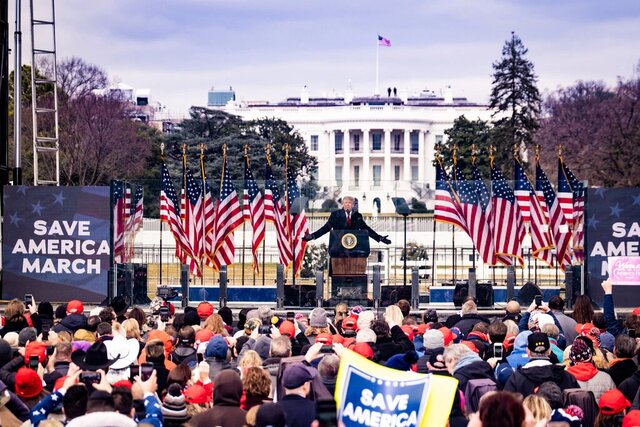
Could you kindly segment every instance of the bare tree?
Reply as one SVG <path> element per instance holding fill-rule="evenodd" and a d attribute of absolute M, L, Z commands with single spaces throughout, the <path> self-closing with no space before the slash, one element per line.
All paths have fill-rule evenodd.
<path fill-rule="evenodd" d="M 58 75 L 58 83 L 60 91 L 66 96 L 70 98 L 80 98 L 89 94 L 98 89 L 102 89 L 106 87 L 108 82 L 108 78 L 106 73 L 103 69 L 96 65 L 88 63 L 83 59 L 78 57 L 64 58 L 59 62 L 57 67 Z"/>

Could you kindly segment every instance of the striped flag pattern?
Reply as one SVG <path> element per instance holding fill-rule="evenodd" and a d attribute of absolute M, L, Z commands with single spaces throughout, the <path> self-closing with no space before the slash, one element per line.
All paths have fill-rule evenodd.
<path fill-rule="evenodd" d="M 204 220 L 202 191 L 201 187 L 194 178 L 190 170 L 186 170 L 185 178 L 186 188 L 184 203 L 185 201 L 183 227 L 192 248 L 195 259 L 190 260 L 190 273 L 199 276 L 201 272 L 198 264 L 204 253 Z"/>
<path fill-rule="evenodd" d="M 514 173 L 515 179 L 514 188 L 514 192 L 519 209 L 526 229 L 528 230 L 531 219 L 531 213 L 530 186 L 524 170 L 517 158 L 515 160 L 515 166 Z"/>
<path fill-rule="evenodd" d="M 252 226 L 252 242 L 253 268 L 256 273 L 259 273 L 259 261 L 258 250 L 264 239 L 265 235 L 265 208 L 263 198 L 259 188 L 255 180 L 247 162 L 245 162 L 245 183 L 243 193 L 243 216 L 245 221 L 250 221 Z"/>
<path fill-rule="evenodd" d="M 235 251 L 234 235 L 235 229 L 242 225 L 243 221 L 242 211 L 237 193 L 234 187 L 228 172 L 226 156 L 224 156 L 220 195 L 216 209 L 215 226 L 215 248 L 212 259 L 216 269 L 224 265 L 229 265 L 233 263 Z"/>
<path fill-rule="evenodd" d="M 276 229 L 277 244 L 279 252 L 279 262 L 288 267 L 293 257 L 292 252 L 291 241 L 288 234 L 289 230 L 287 226 L 286 212 L 286 208 L 280 194 L 277 181 L 269 164 L 267 164 L 265 176 L 265 219 L 273 223 Z"/>
<path fill-rule="evenodd" d="M 126 215 L 125 211 L 126 207 L 126 185 L 123 181 L 115 180 L 111 180 L 111 188 L 113 203 L 113 257 L 114 263 L 125 263 L 125 241 L 126 219 Z"/>
<path fill-rule="evenodd" d="M 204 195 L 203 199 L 204 223 L 204 252 L 203 261 L 205 265 L 211 268 L 215 268 L 215 264 L 213 263 L 212 258 L 215 248 L 214 246 L 215 242 L 215 204 L 212 195 L 211 189 L 203 179 L 203 187 Z"/>
<path fill-rule="evenodd" d="M 449 182 L 446 174 L 439 159 L 436 164 L 436 192 L 434 216 L 434 220 L 437 221 L 451 224 L 462 229 L 463 231 L 468 232 L 467 226 L 465 222 L 461 208 L 453 196 L 453 190 Z"/>
<path fill-rule="evenodd" d="M 516 257 L 521 265 L 524 265 L 524 260 L 522 256 L 522 241 L 525 235 L 524 223 L 515 198 L 515 194 L 498 168 L 491 167 L 492 191 L 491 203 L 492 215 L 492 230 L 494 235 L 493 239 L 495 247 L 496 254 L 508 257 Z"/>
<path fill-rule="evenodd" d="M 289 236 L 291 236 L 291 245 L 294 249 L 295 256 L 294 265 L 294 275 L 300 271 L 306 248 L 306 242 L 301 239 L 309 232 L 308 225 L 304 208 L 302 207 L 300 212 L 295 215 L 291 214 L 292 206 L 300 196 L 300 192 L 295 179 L 295 174 L 290 166 L 287 171 L 287 199 L 289 218 L 289 223 L 290 229 Z"/>
<path fill-rule="evenodd" d="M 585 197 L 584 184 L 576 177 L 568 166 L 562 161 L 562 166 L 566 177 L 570 185 L 573 195 L 573 214 L 572 218 L 573 232 L 573 253 L 575 258 L 578 263 L 584 262 L 584 211 Z"/>
<path fill-rule="evenodd" d="M 537 161 L 536 168 L 536 191 L 542 193 L 544 197 L 546 205 L 549 210 L 550 225 L 552 235 L 556 249 L 556 261 L 564 271 L 566 263 L 571 264 L 571 259 L 568 253 L 568 249 L 571 237 L 568 225 L 558 199 L 545 173 Z"/>
<path fill-rule="evenodd" d="M 557 198 L 568 225 L 573 223 L 573 194 L 564 170 L 562 159 L 559 159 L 558 164 L 558 179 Z"/>

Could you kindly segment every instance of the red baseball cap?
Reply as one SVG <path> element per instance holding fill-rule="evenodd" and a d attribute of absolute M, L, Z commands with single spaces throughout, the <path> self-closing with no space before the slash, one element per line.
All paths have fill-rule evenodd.
<path fill-rule="evenodd" d="M 66 313 L 68 314 L 77 313 L 82 314 L 84 311 L 84 307 L 82 302 L 78 300 L 72 300 L 67 303 Z"/>
<path fill-rule="evenodd" d="M 413 328 L 409 325 L 403 325 L 402 324 L 401 329 L 409 339 L 411 341 L 415 340 L 414 339 L 414 335 Z"/>
<path fill-rule="evenodd" d="M 201 329 L 196 333 L 195 337 L 195 341 L 196 345 L 198 345 L 204 342 L 208 342 L 214 335 L 212 331 L 208 329 Z"/>
<path fill-rule="evenodd" d="M 445 347 L 449 345 L 453 342 L 456 337 L 454 333 L 448 328 L 447 327 L 443 327 L 439 329 L 443 334 L 444 338 L 444 345 Z"/>
<path fill-rule="evenodd" d="M 198 306 L 197 309 L 197 313 L 199 317 L 203 320 L 207 318 L 212 314 L 214 313 L 214 308 L 212 304 L 206 301 L 202 301 Z"/>
<path fill-rule="evenodd" d="M 373 359 L 374 355 L 373 351 L 370 345 L 366 343 L 357 343 L 350 349 L 368 359 L 371 360 Z"/>
<path fill-rule="evenodd" d="M 295 337 L 295 326 L 292 321 L 285 320 L 280 324 L 279 331 L 281 335 L 286 335 L 290 337 Z"/>
<path fill-rule="evenodd" d="M 42 392 L 43 388 L 43 384 L 42 380 L 35 370 L 24 367 L 18 370 L 15 377 L 15 391 L 18 396 L 22 398 L 33 398 Z"/>
<path fill-rule="evenodd" d="M 333 338 L 331 334 L 327 333 L 320 333 L 316 338 L 316 342 L 320 342 L 327 345 L 332 345 L 333 343 Z"/>
<path fill-rule="evenodd" d="M 357 318 L 353 316 L 348 316 L 342 320 L 342 328 L 343 330 L 347 329 L 352 330 L 357 330 Z"/>
<path fill-rule="evenodd" d="M 122 379 L 111 385 L 114 387 L 122 387 L 126 388 L 130 390 L 132 389 L 132 382 L 128 380 L 124 379 Z"/>
<path fill-rule="evenodd" d="M 600 409 L 600 413 L 604 415 L 615 415 L 621 413 L 626 409 L 631 406 L 631 404 L 622 393 L 619 389 L 612 389 L 605 392 L 600 398 L 598 405 Z"/>
<path fill-rule="evenodd" d="M 44 364 L 46 359 L 46 346 L 40 342 L 35 341 L 31 342 L 26 346 L 25 351 L 24 359 L 27 364 L 31 356 L 38 356 L 39 363 Z"/>
<path fill-rule="evenodd" d="M 417 330 L 417 334 L 420 335 L 424 335 L 429 328 L 429 325 L 425 323 L 423 324 L 418 325 Z"/>
<path fill-rule="evenodd" d="M 334 334 L 332 337 L 333 344 L 334 343 L 338 343 L 343 344 L 345 340 L 345 339 L 342 335 L 338 334 Z"/>
<path fill-rule="evenodd" d="M 185 389 L 184 394 L 186 402 L 192 404 L 204 404 L 212 401 L 212 397 L 201 384 L 194 384 Z"/>

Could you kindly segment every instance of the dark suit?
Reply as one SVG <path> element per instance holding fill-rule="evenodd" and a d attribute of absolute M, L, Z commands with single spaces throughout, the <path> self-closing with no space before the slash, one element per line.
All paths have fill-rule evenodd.
<path fill-rule="evenodd" d="M 364 220 L 362 215 L 356 211 L 351 211 L 351 220 L 349 226 L 347 223 L 347 217 L 345 209 L 340 209 L 332 212 L 326 224 L 310 235 L 315 239 L 322 236 L 327 233 L 332 229 L 343 230 L 367 230 L 370 237 L 379 242 L 384 238 L 378 234 L 367 225 Z"/>

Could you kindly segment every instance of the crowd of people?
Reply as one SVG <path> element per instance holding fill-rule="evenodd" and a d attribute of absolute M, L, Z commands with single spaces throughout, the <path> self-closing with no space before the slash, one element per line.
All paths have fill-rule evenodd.
<path fill-rule="evenodd" d="M 415 315 L 405 299 L 378 312 L 358 306 L 337 305 L 330 311 L 317 307 L 308 314 L 288 312 L 279 316 L 266 306 L 241 309 L 236 318 L 228 307 L 215 308 L 207 301 L 176 314 L 173 304 L 154 299 L 149 313 L 138 307 L 129 307 L 120 296 L 108 306 L 86 311 L 81 301 L 74 300 L 54 308 L 49 302 L 26 304 L 14 299 L 4 307 L 0 344 L 0 426 L 71 426 L 252 426 L 299 427 L 340 425 L 334 396 L 341 357 L 351 351 L 390 369 L 454 377 L 459 383 L 451 407 L 436 409 L 448 412 L 448 425 L 478 427 L 606 426 L 640 427 L 640 372 L 638 365 L 640 306 L 621 321 L 616 316 L 611 284 L 605 280 L 603 312 L 595 312 L 588 296 L 578 296 L 569 314 L 559 296 L 543 302 L 536 298 L 528 308 L 510 300 L 504 314 L 490 319 L 480 314 L 472 297 L 465 301 L 459 314 L 444 318 L 432 309 Z"/>

